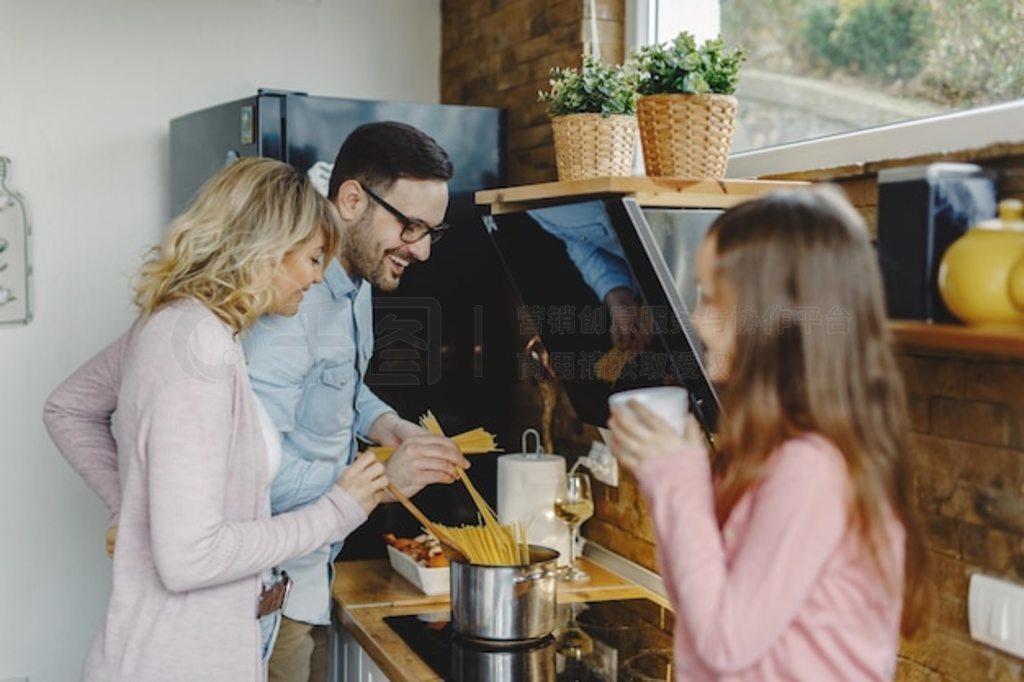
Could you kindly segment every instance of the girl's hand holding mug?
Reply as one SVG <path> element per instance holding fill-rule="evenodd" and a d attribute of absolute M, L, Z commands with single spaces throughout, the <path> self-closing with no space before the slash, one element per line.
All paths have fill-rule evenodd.
<path fill-rule="evenodd" d="M 685 414 L 682 433 L 637 400 L 630 400 L 612 407 L 609 427 L 612 433 L 612 451 L 627 469 L 634 470 L 643 460 L 679 451 L 688 447 L 704 447 L 700 426 L 692 414 Z"/>

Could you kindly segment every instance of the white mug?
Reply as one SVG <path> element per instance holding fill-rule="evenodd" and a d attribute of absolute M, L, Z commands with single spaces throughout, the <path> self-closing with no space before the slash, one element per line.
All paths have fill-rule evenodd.
<path fill-rule="evenodd" d="M 635 400 L 656 414 L 674 429 L 679 435 L 683 434 L 688 407 L 687 393 L 686 389 L 678 386 L 660 386 L 627 390 L 611 394 L 608 399 L 609 407 L 624 405 L 631 400 Z"/>

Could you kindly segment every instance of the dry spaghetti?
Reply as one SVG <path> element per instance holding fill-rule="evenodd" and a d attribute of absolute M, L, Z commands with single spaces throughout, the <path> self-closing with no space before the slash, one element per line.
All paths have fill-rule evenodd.
<path fill-rule="evenodd" d="M 520 523 L 505 527 L 499 522 L 495 513 L 481 495 L 464 470 L 458 468 L 458 474 L 478 509 L 483 524 L 478 526 L 440 527 L 461 549 L 471 563 L 485 565 L 526 565 L 530 563 L 528 545 L 526 541 L 525 530 Z M 420 420 L 421 425 L 433 434 L 444 435 L 441 426 L 432 412 L 428 411 Z M 493 436 L 487 435 L 489 439 L 493 450 Z"/>
<path fill-rule="evenodd" d="M 496 444 L 494 436 L 481 427 L 454 436 L 450 439 L 459 447 L 463 454 L 481 454 L 498 451 L 502 451 Z M 373 446 L 367 449 L 374 453 L 381 462 L 386 462 L 394 453 L 397 448 L 396 446 Z"/>

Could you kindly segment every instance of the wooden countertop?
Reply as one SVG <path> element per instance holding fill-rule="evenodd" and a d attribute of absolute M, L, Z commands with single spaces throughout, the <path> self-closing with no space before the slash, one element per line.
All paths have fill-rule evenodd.
<path fill-rule="evenodd" d="M 393 571 L 386 560 L 338 562 L 332 590 L 340 622 L 368 653 L 391 681 L 421 682 L 441 680 L 401 639 L 384 621 L 384 617 L 436 612 L 443 615 L 451 607 L 448 595 L 431 596 L 422 594 L 410 583 Z M 591 580 L 583 583 L 558 583 L 558 603 L 620 599 L 647 598 L 665 607 L 670 606 L 663 598 L 594 563 L 584 556 L 578 560 L 580 566 L 591 575 Z"/>
<path fill-rule="evenodd" d="M 372 560 L 339 562 L 335 564 L 336 573 L 332 588 L 332 594 L 336 604 L 349 608 L 439 605 L 446 608 L 450 602 L 448 595 L 425 595 L 392 569 L 387 560 Z M 578 563 L 591 577 L 590 581 L 579 583 L 559 582 L 558 589 L 559 598 L 579 592 L 588 594 L 597 590 L 610 590 L 636 588 L 635 584 L 581 556 Z"/>

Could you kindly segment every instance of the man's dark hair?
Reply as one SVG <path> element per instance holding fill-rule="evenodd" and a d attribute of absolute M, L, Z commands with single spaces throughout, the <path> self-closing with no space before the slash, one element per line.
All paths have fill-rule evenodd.
<path fill-rule="evenodd" d="M 364 124 L 355 129 L 343 142 L 338 152 L 330 179 L 328 197 L 333 202 L 336 198 L 340 185 L 347 180 L 354 178 L 374 191 L 386 191 L 400 178 L 449 180 L 453 174 L 453 166 L 445 150 L 439 146 L 435 140 L 415 127 L 394 121 L 387 121 Z"/>

